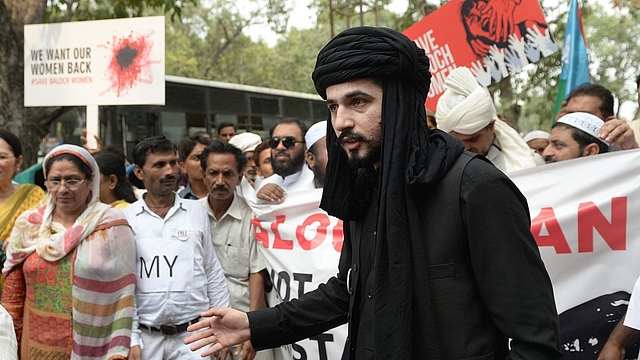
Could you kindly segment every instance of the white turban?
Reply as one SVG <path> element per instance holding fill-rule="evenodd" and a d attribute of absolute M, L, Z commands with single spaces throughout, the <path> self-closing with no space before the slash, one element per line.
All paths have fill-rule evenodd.
<path fill-rule="evenodd" d="M 454 131 L 461 134 L 468 135 L 476 133 L 488 125 L 493 120 L 496 115 L 496 111 L 490 94 L 487 89 L 479 85 L 476 79 L 468 68 L 464 67 L 458 67 L 451 72 L 447 78 L 445 84 L 446 89 L 438 101 L 435 115 L 438 128 L 448 133 Z"/>
<path fill-rule="evenodd" d="M 524 137 L 524 141 L 527 142 L 537 139 L 542 139 L 546 140 L 549 138 L 550 134 L 547 132 L 540 130 L 533 130 L 525 135 Z"/>
<path fill-rule="evenodd" d="M 244 153 L 250 151 L 254 151 L 255 149 L 262 141 L 261 137 L 257 134 L 249 132 L 246 132 L 233 136 L 229 141 L 230 144 L 240 149 Z"/>
<path fill-rule="evenodd" d="M 438 101 L 436 111 L 436 119 L 438 128 L 448 133 L 454 131 L 459 134 L 470 135 L 482 130 L 494 120 L 494 134 L 504 157 L 505 165 L 504 172 L 509 172 L 536 166 L 535 154 L 517 132 L 507 124 L 498 118 L 491 96 L 487 89 L 481 86 L 468 68 L 464 67 L 458 67 L 451 72 L 447 78 L 445 84 L 446 90 Z"/>

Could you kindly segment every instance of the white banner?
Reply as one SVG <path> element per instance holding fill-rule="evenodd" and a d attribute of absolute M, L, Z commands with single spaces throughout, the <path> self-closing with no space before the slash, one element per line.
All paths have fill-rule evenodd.
<path fill-rule="evenodd" d="M 164 105 L 165 99 L 164 71 L 165 37 L 164 16 L 30 25 L 24 26 L 24 68 L 25 106 L 58 106 L 155 104 Z"/>
<path fill-rule="evenodd" d="M 640 274 L 640 215 L 640 150 L 621 151 L 546 165 L 509 174 L 528 200 L 532 221 L 531 228 L 552 281 L 560 319 L 562 344 L 566 359 L 594 360 L 620 317 L 624 314 L 633 285 Z M 256 205 L 256 200 L 248 201 L 258 216 L 255 220 L 257 240 L 264 245 L 263 249 L 277 293 L 285 300 L 297 298 L 336 274 L 343 236 L 341 223 L 318 208 L 321 193 L 320 189 L 313 191 L 289 194 L 283 205 Z M 294 359 L 340 359 L 347 328 L 343 327 L 339 330 L 323 334 L 327 342 L 306 340 L 295 345 Z M 627 358 L 634 358 L 638 352 L 638 345 L 628 347 Z"/>
<path fill-rule="evenodd" d="M 625 312 L 633 286 L 640 273 L 640 220 L 640 150 L 614 152 L 546 165 L 509 174 L 528 199 L 533 224 L 531 228 L 552 281 L 560 320 L 562 344 L 566 359 L 595 359 L 619 319 Z M 637 345 L 627 353 L 627 359 L 637 357 L 638 349 Z"/>
<path fill-rule="evenodd" d="M 264 256 L 273 285 L 273 290 L 267 294 L 270 307 L 282 302 L 298 298 L 303 294 L 313 290 L 333 276 L 337 275 L 339 258 L 343 240 L 342 221 L 328 215 L 319 208 L 322 189 L 294 193 L 288 194 L 285 203 L 277 205 L 271 205 L 256 200 L 252 190 L 248 186 L 244 180 L 242 193 L 257 216 L 253 221 L 256 229 L 256 239 Z M 341 359 L 348 328 L 344 325 L 319 335 L 293 344 L 293 358 L 303 360 L 318 360 Z"/>

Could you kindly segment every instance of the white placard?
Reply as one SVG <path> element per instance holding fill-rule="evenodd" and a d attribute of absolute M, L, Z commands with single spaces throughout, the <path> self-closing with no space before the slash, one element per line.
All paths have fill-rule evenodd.
<path fill-rule="evenodd" d="M 25 106 L 58 106 L 164 104 L 165 98 L 165 63 L 164 59 L 165 47 L 165 18 L 161 16 L 151 17 L 47 24 L 24 25 L 24 68 Z"/>

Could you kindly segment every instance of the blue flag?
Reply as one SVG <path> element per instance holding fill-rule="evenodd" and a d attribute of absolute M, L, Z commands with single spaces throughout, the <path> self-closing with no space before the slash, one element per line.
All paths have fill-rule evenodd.
<path fill-rule="evenodd" d="M 562 70 L 559 81 L 559 90 L 556 103 L 555 114 L 559 111 L 561 104 L 572 90 L 580 85 L 590 82 L 590 76 L 588 66 L 589 65 L 586 45 L 582 28 L 582 18 L 578 4 L 578 0 L 571 0 L 569 13 L 562 52 Z"/>

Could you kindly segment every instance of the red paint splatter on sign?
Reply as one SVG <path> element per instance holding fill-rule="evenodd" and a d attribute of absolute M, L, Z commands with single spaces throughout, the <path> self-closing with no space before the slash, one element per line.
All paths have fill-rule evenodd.
<path fill-rule="evenodd" d="M 153 43 L 148 36 L 131 34 L 129 36 L 114 40 L 110 47 L 111 56 L 106 74 L 110 84 L 110 90 L 115 91 L 118 97 L 124 95 L 138 83 L 141 82 L 149 83 L 153 82 L 153 77 L 151 65 L 156 62 L 151 60 L 150 55 Z"/>

